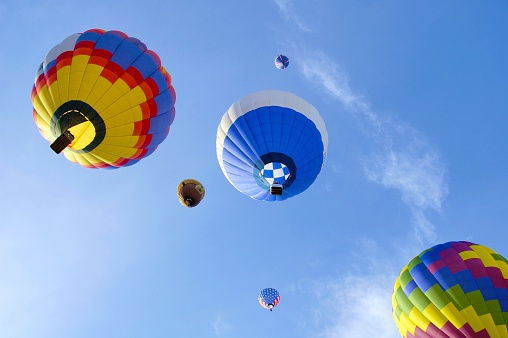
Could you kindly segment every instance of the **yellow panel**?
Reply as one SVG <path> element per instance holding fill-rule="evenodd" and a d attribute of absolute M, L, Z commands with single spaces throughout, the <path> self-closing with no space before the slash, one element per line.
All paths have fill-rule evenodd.
<path fill-rule="evenodd" d="M 472 305 L 471 305 L 461 310 L 461 314 L 462 314 L 464 318 L 467 318 L 467 321 L 475 332 L 477 332 L 483 329 L 484 325 L 478 316 L 474 309 Z"/>
<path fill-rule="evenodd" d="M 133 134 L 134 128 L 134 124 L 130 123 L 131 124 L 128 124 L 116 127 L 108 127 L 107 132 L 108 137 L 123 136 L 132 136 Z"/>
<path fill-rule="evenodd" d="M 463 251 L 459 253 L 459 255 L 463 260 L 467 260 L 473 258 L 479 258 L 478 254 L 474 251 Z"/>
<path fill-rule="evenodd" d="M 100 113 L 101 109 L 97 108 L 96 105 L 98 102 L 104 95 L 108 89 L 111 85 L 109 81 L 104 78 L 99 76 L 96 81 L 91 90 L 87 98 L 86 102 L 92 106 L 93 106 L 96 111 Z M 104 108 L 103 106 L 102 109 Z"/>
<path fill-rule="evenodd" d="M 141 109 L 139 106 L 137 106 L 133 108 L 116 115 L 107 119 L 107 128 L 125 125 L 129 124 L 133 124 L 133 122 L 140 121 L 144 118 L 143 117 Z"/>
<path fill-rule="evenodd" d="M 123 90 L 122 92 L 122 87 L 120 86 L 111 85 L 109 88 L 103 95 L 94 105 L 95 109 L 98 111 L 102 111 L 108 107 L 114 105 L 115 101 L 116 101 L 120 98 L 126 94 Z M 109 86 L 110 82 L 106 80 L 106 81 Z"/>
<path fill-rule="evenodd" d="M 104 162 L 89 153 L 75 153 L 75 156 L 78 163 L 84 166 L 95 166 L 98 164 Z"/>
<path fill-rule="evenodd" d="M 147 101 L 146 97 L 142 89 L 139 86 L 134 88 L 125 95 L 124 98 L 128 100 L 131 106 L 135 106 Z"/>
<path fill-rule="evenodd" d="M 39 129 L 39 131 L 43 137 L 43 138 L 52 143 L 55 139 L 55 138 L 51 133 L 45 132 Z"/>
<path fill-rule="evenodd" d="M 484 324 L 490 338 L 500 338 L 499 333 L 492 317 L 489 313 L 480 316 L 479 317 Z"/>
<path fill-rule="evenodd" d="M 79 100 L 79 91 L 81 87 L 82 81 L 84 74 L 85 73 L 81 72 L 72 71 L 70 77 L 70 81 L 68 90 L 69 94 L 68 93 L 69 100 Z"/>
<path fill-rule="evenodd" d="M 466 322 L 466 320 L 460 313 L 452 302 L 451 302 L 444 306 L 441 310 L 441 311 L 450 322 L 457 328 L 459 328 L 463 326 Z"/>
<path fill-rule="evenodd" d="M 439 328 L 442 328 L 448 320 L 446 318 L 434 304 L 430 303 L 425 309 L 422 313 L 425 317 L 429 318 L 432 323 Z"/>
<path fill-rule="evenodd" d="M 400 278 L 397 278 L 395 282 L 394 289 L 395 290 L 396 290 L 401 286 L 400 282 Z M 401 274 L 402 276 L 402 274 L 404 271 L 404 269 Z"/>
<path fill-rule="evenodd" d="M 85 72 L 86 69 L 89 61 L 90 57 L 89 55 L 74 55 L 72 59 L 71 65 L 72 69 L 72 72 L 76 71 L 77 72 Z"/>
<path fill-rule="evenodd" d="M 70 161 L 74 163 L 79 163 L 75 156 L 76 154 L 67 148 L 64 150 L 64 154 L 66 158 Z"/>
<path fill-rule="evenodd" d="M 485 247 L 477 245 L 470 246 L 478 255 L 486 267 L 497 267 L 498 265 L 495 260 L 492 256 L 491 254 Z"/>
<path fill-rule="evenodd" d="M 58 85 L 58 80 L 55 80 L 48 88 L 48 90 L 51 96 L 51 98 L 55 107 L 55 110 L 62 105 L 61 101 L 59 97 L 59 87 L 58 89 L 59 83 Z"/>
<path fill-rule="evenodd" d="M 45 107 L 42 103 L 39 96 L 37 94 L 33 99 L 33 106 L 37 113 L 37 114 L 41 119 L 41 124 L 43 120 L 47 125 L 51 120 L 51 116 L 48 112 Z"/>
<path fill-rule="evenodd" d="M 40 97 L 41 102 L 45 108 L 46 111 L 52 116 L 56 109 L 55 106 L 52 96 L 47 87 L 48 86 L 43 86 L 38 94 L 39 99 Z"/>
<path fill-rule="evenodd" d="M 108 120 L 108 126 L 113 125 L 124 124 L 125 122 L 119 122 L 113 117 L 119 116 L 126 113 L 130 114 L 134 114 L 140 118 L 142 117 L 141 108 L 137 105 L 131 106 L 131 103 L 123 97 L 122 97 L 114 104 L 101 111 L 101 115 L 104 120 Z M 127 112 L 132 108 L 135 108 L 136 110 L 130 113 Z M 132 119 L 128 119 L 128 121 L 134 121 L 134 115 Z"/>
<path fill-rule="evenodd" d="M 37 126 L 39 129 L 44 131 L 45 132 L 50 132 L 50 128 L 48 123 L 39 115 L 37 114 L 35 118 L 35 122 Z"/>
<path fill-rule="evenodd" d="M 396 291 L 392 292 L 392 309 L 396 309 L 398 307 L 398 303 L 395 296 L 395 292 Z M 399 288 L 397 287 L 395 290 L 396 290 Z M 398 282 L 398 279 L 397 280 Z"/>
<path fill-rule="evenodd" d="M 93 125 L 90 121 L 85 121 L 87 122 L 82 123 L 71 128 L 69 130 L 75 138 L 71 144 L 71 148 L 76 150 L 80 150 L 84 148 L 94 139 L 95 135 L 95 129 Z"/>
<path fill-rule="evenodd" d="M 111 137 L 107 135 L 102 143 L 102 144 L 109 145 L 113 145 L 119 147 L 129 148 L 133 148 L 139 141 L 139 136 L 137 135 L 125 136 Z"/>
<path fill-rule="evenodd" d="M 506 325 L 497 325 L 497 329 L 501 337 L 508 337 L 508 331 Z"/>
<path fill-rule="evenodd" d="M 69 101 L 68 94 L 68 90 L 70 78 L 70 66 L 66 66 L 61 68 L 57 71 L 58 84 L 59 90 L 59 97 L 62 103 L 65 102 Z"/>
<path fill-rule="evenodd" d="M 98 154 L 98 152 L 106 154 L 106 153 L 116 157 L 131 158 L 137 151 L 137 149 L 131 148 L 114 146 L 101 143 L 101 145 L 95 149 L 94 148 L 94 153 Z"/>
<path fill-rule="evenodd" d="M 88 97 L 93 88 L 103 69 L 100 65 L 88 64 L 86 70 L 82 79 L 81 84 L 78 95 L 78 99 L 88 103 Z"/>
<path fill-rule="evenodd" d="M 416 329 L 416 325 L 404 314 L 406 313 L 402 313 L 400 319 L 400 327 L 405 329 L 404 331 L 410 332 L 413 336 L 414 334 Z"/>
<path fill-rule="evenodd" d="M 71 64 L 70 81 L 68 90 L 69 92 L 69 99 L 73 100 L 78 99 L 79 94 L 79 90 L 81 86 L 86 68 L 88 62 L 90 57 L 87 55 L 77 55 L 72 58 Z"/>
<path fill-rule="evenodd" d="M 99 160 L 106 163 L 111 164 L 119 160 L 120 157 L 116 156 L 117 155 L 107 153 L 99 150 L 96 148 L 95 150 L 94 148 L 93 156 L 97 158 Z M 87 154 L 83 154 L 83 156 L 87 156 Z"/>
<path fill-rule="evenodd" d="M 409 315 L 409 319 L 416 324 L 416 326 L 420 327 L 424 332 L 430 323 L 430 320 L 423 315 L 415 306 L 410 312 Z"/>

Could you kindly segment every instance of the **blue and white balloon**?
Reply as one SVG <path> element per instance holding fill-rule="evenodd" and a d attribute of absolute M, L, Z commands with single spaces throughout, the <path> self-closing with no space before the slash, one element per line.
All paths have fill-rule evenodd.
<path fill-rule="evenodd" d="M 225 176 L 236 189 L 256 200 L 281 201 L 301 193 L 307 189 L 315 180 L 325 163 L 328 143 L 328 136 L 324 122 L 315 107 L 292 93 L 274 90 L 253 93 L 234 103 L 223 116 L 217 132 L 216 146 L 218 161 Z"/>

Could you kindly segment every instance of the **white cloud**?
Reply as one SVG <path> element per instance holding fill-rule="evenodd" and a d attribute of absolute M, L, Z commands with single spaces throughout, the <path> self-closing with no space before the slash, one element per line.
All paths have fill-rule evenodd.
<path fill-rule="evenodd" d="M 374 142 L 373 153 L 365 160 L 364 167 L 367 178 L 371 181 L 399 191 L 404 202 L 410 209 L 413 219 L 414 239 L 421 243 L 425 240 L 435 241 L 435 230 L 431 222 L 427 219 L 426 214 L 429 210 L 439 212 L 442 204 L 448 193 L 446 181 L 446 167 L 442 164 L 438 151 L 430 145 L 424 136 L 411 126 L 388 119 L 383 119 L 373 112 L 369 105 L 362 96 L 354 94 L 349 85 L 347 77 L 337 64 L 322 52 L 315 52 L 310 55 L 303 56 L 301 61 L 302 73 L 306 79 L 324 89 L 327 94 L 342 103 L 347 111 L 357 118 L 362 128 Z"/>
<path fill-rule="evenodd" d="M 315 337 L 325 338 L 364 338 L 368 337 L 385 338 L 394 338 L 399 337 L 397 329 L 392 317 L 391 304 L 391 296 L 396 275 L 396 262 L 384 260 L 380 248 L 375 240 L 369 239 L 362 239 L 357 243 L 358 252 L 353 254 L 357 263 L 354 272 L 342 278 L 325 282 L 317 283 L 315 289 L 320 307 L 316 311 L 318 326 L 324 326 Z"/>
<path fill-rule="evenodd" d="M 283 18 L 287 21 L 293 23 L 301 30 L 306 32 L 310 32 L 311 31 L 309 27 L 302 21 L 298 15 L 296 15 L 292 9 L 292 0 L 275 0 L 275 2 Z"/>
<path fill-rule="evenodd" d="M 385 338 L 398 338 L 398 332 L 392 318 L 391 307 L 391 296 L 394 277 L 381 274 L 365 276 L 352 275 L 340 280 L 322 286 L 320 303 L 322 312 L 320 316 L 328 323 L 321 332 L 319 337 L 330 338 L 364 338 L 368 337 Z"/>
<path fill-rule="evenodd" d="M 232 330 L 232 327 L 228 322 L 224 320 L 223 315 L 224 314 L 219 314 L 211 324 L 214 330 L 216 336 L 220 337 L 226 332 Z"/>

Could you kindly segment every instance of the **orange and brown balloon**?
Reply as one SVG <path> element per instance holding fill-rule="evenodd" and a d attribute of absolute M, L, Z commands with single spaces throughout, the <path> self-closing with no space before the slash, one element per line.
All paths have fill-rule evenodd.
<path fill-rule="evenodd" d="M 181 204 L 186 207 L 192 208 L 198 205 L 205 196 L 205 190 L 203 185 L 199 181 L 192 179 L 186 179 L 179 184 L 177 188 L 177 195 Z"/>

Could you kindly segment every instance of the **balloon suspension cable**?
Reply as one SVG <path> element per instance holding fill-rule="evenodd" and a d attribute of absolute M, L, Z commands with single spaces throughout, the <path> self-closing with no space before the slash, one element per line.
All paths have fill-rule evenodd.
<path fill-rule="evenodd" d="M 53 151 L 58 154 L 62 152 L 67 146 L 71 144 L 71 143 L 74 139 L 74 135 L 68 131 L 65 131 L 57 138 L 56 139 L 50 146 Z"/>

